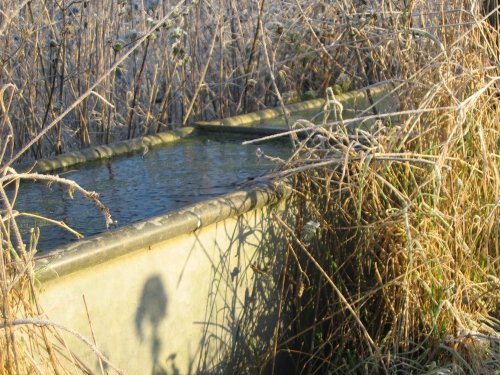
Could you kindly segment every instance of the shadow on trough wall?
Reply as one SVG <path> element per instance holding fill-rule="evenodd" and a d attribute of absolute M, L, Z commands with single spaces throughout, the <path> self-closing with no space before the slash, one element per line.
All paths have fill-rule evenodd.
<path fill-rule="evenodd" d="M 167 314 L 167 297 L 161 276 L 157 275 L 149 278 L 146 282 L 143 288 L 138 309 L 135 318 L 135 325 L 136 333 L 142 342 L 145 337 L 145 325 L 149 325 L 151 332 L 151 357 L 153 365 L 152 374 L 162 374 L 165 372 L 158 371 L 159 363 L 159 359 L 162 343 L 159 332 L 159 325 L 165 318 Z"/>
<path fill-rule="evenodd" d="M 165 286 L 161 275 L 151 275 L 143 286 L 139 305 L 135 314 L 135 333 L 141 341 L 149 341 L 152 366 L 150 373 L 154 375 L 201 374 L 225 374 L 258 373 L 272 352 L 274 335 L 286 317 L 285 304 L 281 302 L 281 278 L 286 250 L 286 238 L 272 218 L 277 211 L 291 214 L 290 208 L 277 205 L 261 209 L 262 215 L 251 213 L 238 216 L 236 224 L 222 220 L 215 225 L 218 235 L 209 242 L 196 231 L 195 241 L 185 257 L 177 284 Z M 206 298 L 197 304 L 204 303 L 204 319 L 200 321 L 182 322 L 178 324 L 192 324 L 200 327 L 200 338 L 197 348 L 189 356 L 187 366 L 183 357 L 169 351 L 169 342 L 162 342 L 160 326 L 167 317 L 169 302 L 166 291 L 182 287 L 183 281 L 191 276 L 186 270 L 188 264 L 193 257 L 205 257 L 210 263 L 210 272 L 203 277 L 209 290 Z M 231 204 L 236 213 L 240 209 L 227 199 L 224 204 Z M 284 363 L 275 365 L 284 369 Z M 252 194 L 248 199 L 257 200 Z"/>

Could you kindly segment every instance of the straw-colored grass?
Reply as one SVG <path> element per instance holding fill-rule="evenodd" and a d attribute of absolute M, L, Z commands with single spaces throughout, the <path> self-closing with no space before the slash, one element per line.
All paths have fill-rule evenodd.
<path fill-rule="evenodd" d="M 47 320 L 39 306 L 32 269 L 38 233 L 22 239 L 16 224 L 15 200 L 4 192 L 9 184 L 16 190 L 21 178 L 37 179 L 32 175 L 15 173 L 13 162 L 27 156 L 38 158 L 74 148 L 152 133 L 196 121 L 222 117 L 312 96 L 328 94 L 326 128 L 303 124 L 291 131 L 296 152 L 280 175 L 293 175 L 297 217 L 293 227 L 276 217 L 290 235 L 284 278 L 279 281 L 286 320 L 277 332 L 273 349 L 257 348 L 253 366 L 279 371 L 274 364 L 277 357 L 287 357 L 297 373 L 492 373 L 499 368 L 499 203 L 500 43 L 497 0 L 420 0 L 254 1 L 207 1 L 33 0 L 3 2 L 0 17 L 0 145 L 1 159 L 0 354 L 0 373 L 68 373 L 89 372 L 65 346 L 60 330 L 76 336 L 94 351 L 102 366 L 112 367 L 89 339 Z M 377 103 L 358 120 L 342 121 L 342 109 L 333 94 L 346 89 L 363 87 L 380 82 L 390 83 L 399 101 L 397 119 L 378 114 Z M 108 214 L 96 195 L 61 179 L 52 179 L 84 194 Z M 356 125 L 364 119 L 377 120 L 375 125 Z M 304 142 L 293 136 L 299 132 L 308 134 Z"/>
<path fill-rule="evenodd" d="M 438 15 L 444 17 L 438 25 L 424 22 L 416 32 L 403 25 L 384 32 L 394 36 L 369 50 L 374 57 L 371 68 L 375 73 L 383 71 L 392 58 L 399 71 L 384 71 L 400 101 L 399 122 L 394 122 L 382 117 L 372 126 L 356 127 L 342 121 L 342 109 L 332 92 L 326 109 L 329 117 L 322 128 L 303 121 L 293 132 L 296 152 L 279 175 L 292 175 L 297 216 L 294 228 L 277 218 L 290 234 L 290 261 L 284 293 L 293 310 L 290 321 L 284 324 L 277 337 L 277 348 L 266 357 L 268 364 L 286 352 L 298 373 L 366 373 L 492 374 L 500 368 L 499 264 L 500 198 L 499 148 L 500 144 L 500 33 L 478 9 L 466 10 L 465 2 L 457 1 L 446 5 Z M 371 33 L 380 32 L 379 24 L 354 33 L 369 43 Z M 389 11 L 388 22 L 396 25 L 401 16 Z M 306 140 L 296 138 L 297 132 L 307 133 Z M 415 13 L 422 4 L 412 2 Z M 459 8 L 454 15 L 444 11 Z M 411 8 L 405 17 L 412 18 Z"/>
<path fill-rule="evenodd" d="M 9 111 L 15 92 L 12 86 L 6 85 L 0 91 L 0 132 L 3 141 L 1 159 L 7 161 L 1 165 L 0 188 L 0 198 L 2 205 L 0 224 L 0 241 L 1 245 L 0 264 L 0 374 L 34 374 L 87 373 L 88 369 L 66 345 L 62 332 L 75 336 L 87 345 L 93 351 L 100 362 L 120 373 L 97 348 L 94 343 L 70 328 L 48 320 L 38 302 L 38 291 L 34 271 L 34 258 L 36 254 L 39 231 L 33 229 L 28 238 L 23 238 L 16 219 L 22 216 L 33 216 L 64 228 L 79 236 L 78 232 L 74 231 L 62 222 L 34 214 L 16 211 L 15 204 L 21 182 L 27 180 L 67 186 L 67 192 L 71 197 L 76 192 L 94 203 L 102 212 L 107 225 L 112 222 L 111 215 L 108 209 L 99 199 L 98 193 L 86 190 L 73 181 L 58 176 L 42 175 L 35 173 L 19 173 L 8 164 L 15 158 L 14 129 L 10 120 Z"/>
<path fill-rule="evenodd" d="M 209 120 L 278 105 L 276 93 L 270 82 L 270 75 L 276 75 L 275 85 L 290 100 L 296 100 L 305 92 L 321 91 L 342 72 L 337 65 L 332 71 L 321 55 L 322 51 L 303 21 L 298 22 L 297 5 L 280 1 L 230 0 L 187 1 L 171 0 L 82 0 L 2 1 L 0 20 L 0 82 L 14 84 L 18 92 L 10 110 L 17 148 L 29 145 L 28 157 L 40 158 L 77 148 L 151 134 L 185 125 L 197 120 Z M 327 22 L 336 6 L 319 7 L 310 3 L 303 10 L 317 22 Z M 262 39 L 271 45 L 266 61 L 263 54 Z M 320 37 L 329 44 L 334 40 L 335 34 Z M 44 136 L 30 144 L 43 131 Z M 108 69 L 121 60 L 110 73 Z M 75 104 L 70 114 L 64 112 Z M 56 118 L 57 124 L 47 129 Z M 267 60 L 273 69 L 269 70 Z"/>

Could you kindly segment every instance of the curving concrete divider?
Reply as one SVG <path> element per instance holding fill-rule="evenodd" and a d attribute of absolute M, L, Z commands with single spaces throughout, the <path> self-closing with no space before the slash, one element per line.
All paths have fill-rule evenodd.
<path fill-rule="evenodd" d="M 36 278 L 39 282 L 40 301 L 49 319 L 79 332 L 89 338 L 94 336 L 97 347 L 111 359 L 112 363 L 128 374 L 161 373 L 212 373 L 235 365 L 237 358 L 255 358 L 263 354 L 278 323 L 279 288 L 274 283 L 278 278 L 273 273 L 282 256 L 286 237 L 272 215 L 290 216 L 286 201 L 290 191 L 285 183 L 276 183 L 236 192 L 187 207 L 181 210 L 137 223 L 53 251 L 37 259 Z M 66 343 L 80 361 L 93 371 L 99 371 L 100 364 L 90 349 L 74 337 L 65 334 Z"/>
<path fill-rule="evenodd" d="M 276 108 L 271 108 L 255 112 L 212 121 L 199 121 L 194 125 L 209 130 L 216 130 L 219 126 L 222 131 L 236 131 L 229 128 L 249 126 L 255 124 L 255 130 L 246 130 L 251 133 L 259 130 L 265 133 L 273 134 L 272 131 L 277 132 L 279 128 L 266 128 L 258 125 L 259 122 L 265 122 L 265 120 L 271 120 L 283 116 L 283 111 L 280 106 Z M 366 88 L 352 91 L 337 95 L 336 99 L 343 104 L 344 111 L 352 111 L 369 108 L 370 104 L 367 94 L 367 90 L 370 90 L 371 95 L 376 101 L 380 101 L 379 105 L 386 106 L 388 101 L 393 100 L 386 84 L 381 84 Z M 325 99 L 321 98 L 287 105 L 286 109 L 291 114 L 304 111 L 313 110 L 321 110 L 325 104 Z M 241 129 L 244 133 L 245 130 Z"/>
<path fill-rule="evenodd" d="M 163 145 L 191 135 L 196 129 L 192 126 L 179 129 L 146 136 L 118 142 L 108 145 L 103 145 L 91 147 L 78 151 L 68 153 L 50 158 L 39 160 L 29 165 L 25 164 L 20 167 L 24 169 L 30 169 L 32 172 L 45 173 L 88 162 L 136 153 L 143 151 L 144 149 Z"/>

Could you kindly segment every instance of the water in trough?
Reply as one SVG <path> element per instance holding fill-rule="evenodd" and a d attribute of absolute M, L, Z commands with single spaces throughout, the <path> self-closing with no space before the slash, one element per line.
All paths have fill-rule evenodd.
<path fill-rule="evenodd" d="M 148 151 L 145 155 L 141 154 L 79 165 L 67 171 L 59 172 L 59 176 L 72 179 L 86 189 L 99 192 L 103 202 L 109 209 L 118 227 L 177 209 L 190 204 L 236 190 L 272 169 L 276 163 L 256 155 L 257 148 L 261 149 L 265 154 L 284 158 L 290 154 L 290 146 L 286 141 L 280 141 L 256 145 L 242 145 L 243 138 L 218 134 L 209 138 L 202 136 L 191 137 Z M 14 209 L 23 212 L 29 212 L 56 220 L 61 220 L 86 237 L 106 231 L 105 221 L 99 209 L 92 203 L 87 201 L 77 192 L 72 200 L 65 187 L 55 184 L 48 186 L 45 182 L 22 183 Z M 56 225 L 29 218 L 19 218 L 25 242 L 29 240 L 29 230 L 35 225 L 39 227 L 41 233 L 38 249 L 44 251 L 76 240 L 74 235 Z"/>

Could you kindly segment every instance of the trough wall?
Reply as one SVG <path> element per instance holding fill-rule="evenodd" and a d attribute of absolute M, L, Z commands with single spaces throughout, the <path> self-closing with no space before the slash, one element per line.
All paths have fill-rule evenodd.
<path fill-rule="evenodd" d="M 286 216 L 290 214 L 286 201 L 289 191 L 284 185 L 269 185 L 251 190 L 237 192 L 191 206 L 179 211 L 125 227 L 60 249 L 37 261 L 37 276 L 41 293 L 40 301 L 49 319 L 79 332 L 88 338 L 93 338 L 98 348 L 119 368 L 128 374 L 213 373 L 235 366 L 243 358 L 249 359 L 261 356 L 270 345 L 269 341 L 276 327 L 279 291 L 276 285 L 275 264 L 279 264 L 284 253 L 286 237 L 273 219 L 273 215 Z M 93 371 L 99 372 L 100 364 L 98 359 L 86 344 L 67 333 L 65 338 L 69 347 L 83 363 Z"/>

